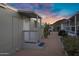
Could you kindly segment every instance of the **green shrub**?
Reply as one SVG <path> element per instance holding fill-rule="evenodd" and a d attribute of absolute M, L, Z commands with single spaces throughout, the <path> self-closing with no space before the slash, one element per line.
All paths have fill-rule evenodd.
<path fill-rule="evenodd" d="M 43 31 L 44 37 L 44 38 L 48 38 L 49 33 L 48 29 L 49 31 L 49 25 L 47 24 L 43 25 L 45 26 Z"/>
<path fill-rule="evenodd" d="M 64 47 L 68 54 L 71 55 L 75 55 L 75 53 L 79 53 L 78 51 L 79 49 L 79 40 L 78 39 L 73 37 L 70 37 L 66 36 L 68 37 L 63 37 L 63 41 Z"/>

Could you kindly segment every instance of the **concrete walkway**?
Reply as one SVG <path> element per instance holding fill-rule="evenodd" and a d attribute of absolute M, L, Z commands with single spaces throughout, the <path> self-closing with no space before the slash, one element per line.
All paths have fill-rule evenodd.
<path fill-rule="evenodd" d="M 49 37 L 47 38 L 49 39 L 43 39 L 42 41 L 46 42 L 45 43 L 45 48 L 35 49 L 28 49 L 17 52 L 16 53 L 17 56 L 64 56 L 65 55 L 64 50 L 62 46 L 62 44 L 60 40 L 58 34 L 57 36 L 57 32 L 52 32 L 54 33 L 51 33 Z"/>

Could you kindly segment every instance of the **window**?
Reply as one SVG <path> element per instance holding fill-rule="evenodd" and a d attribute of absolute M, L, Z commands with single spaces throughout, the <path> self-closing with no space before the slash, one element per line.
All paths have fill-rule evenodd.
<path fill-rule="evenodd" d="M 37 28 L 37 19 L 33 18 L 31 18 L 30 22 L 30 26 L 31 30 L 36 30 Z"/>
<path fill-rule="evenodd" d="M 75 27 L 71 27 L 71 31 L 75 31 Z"/>

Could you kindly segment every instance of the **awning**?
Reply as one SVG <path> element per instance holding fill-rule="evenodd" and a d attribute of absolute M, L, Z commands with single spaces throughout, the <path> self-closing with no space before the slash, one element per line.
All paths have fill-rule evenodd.
<path fill-rule="evenodd" d="M 41 19 L 41 17 L 37 15 L 37 14 L 32 11 L 28 11 L 22 10 L 18 10 L 18 12 L 20 15 L 25 16 L 31 18 L 37 18 L 37 17 Z"/>

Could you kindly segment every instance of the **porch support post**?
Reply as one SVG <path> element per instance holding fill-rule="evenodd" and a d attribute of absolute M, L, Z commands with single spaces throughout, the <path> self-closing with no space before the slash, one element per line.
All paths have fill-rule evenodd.
<path fill-rule="evenodd" d="M 68 23 L 70 24 L 68 24 L 69 26 L 69 33 L 71 30 L 70 20 L 71 21 L 70 19 Z"/>
<path fill-rule="evenodd" d="M 40 31 L 41 29 L 41 19 L 39 19 L 40 21 Z"/>
<path fill-rule="evenodd" d="M 37 29 L 39 32 L 38 21 L 38 15 L 36 19 L 37 23 Z"/>
<path fill-rule="evenodd" d="M 42 34 L 41 23 L 41 18 L 40 20 L 40 40 L 42 38 Z"/>
<path fill-rule="evenodd" d="M 77 31 L 76 20 L 76 15 L 75 18 L 75 34 L 77 33 L 76 29 Z"/>
<path fill-rule="evenodd" d="M 29 18 L 29 39 L 31 42 L 31 18 Z"/>
<path fill-rule="evenodd" d="M 37 17 L 37 23 L 38 21 L 37 25 L 39 36 L 39 41 L 41 38 L 41 19 L 39 19 L 38 15 Z"/>

